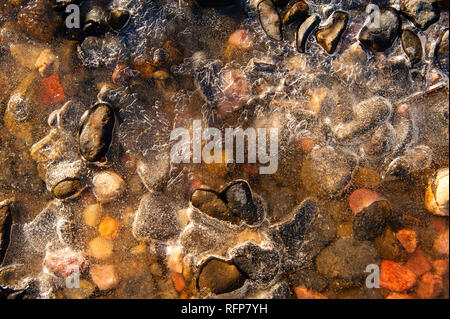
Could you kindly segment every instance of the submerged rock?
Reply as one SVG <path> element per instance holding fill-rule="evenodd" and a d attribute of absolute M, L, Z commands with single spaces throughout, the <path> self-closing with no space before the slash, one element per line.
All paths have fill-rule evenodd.
<path fill-rule="evenodd" d="M 385 200 L 378 200 L 373 203 L 367 207 L 363 209 L 354 216 L 352 224 L 353 231 L 355 238 L 362 241 L 367 240 L 372 240 L 381 235 L 385 228 L 388 220 L 391 214 L 391 209 L 389 203 Z"/>
<path fill-rule="evenodd" d="M 306 46 L 307 41 L 309 36 L 313 31 L 319 24 L 321 20 L 319 15 L 318 14 L 314 14 L 305 20 L 299 27 L 296 34 L 296 45 L 298 52 L 303 53 L 305 52 Z"/>
<path fill-rule="evenodd" d="M 244 283 L 245 277 L 236 266 L 216 258 L 212 258 L 204 262 L 201 267 L 197 282 L 197 287 L 200 291 L 205 289 L 215 294 L 221 294 L 233 291 L 241 287 Z"/>
<path fill-rule="evenodd" d="M 282 21 L 283 25 L 288 25 L 295 22 L 302 24 L 304 21 L 308 16 L 309 14 L 309 7 L 308 5 L 305 1 L 301 0 L 292 5 L 286 12 L 283 17 Z"/>
<path fill-rule="evenodd" d="M 447 28 L 447 30 L 443 32 L 439 39 L 434 52 L 435 60 L 440 68 L 445 72 L 448 74 L 449 72 L 449 31 Z"/>
<path fill-rule="evenodd" d="M 360 280 L 365 276 L 366 267 L 371 264 L 379 264 L 380 260 L 376 251 L 372 244 L 369 242 L 362 242 L 357 240 L 350 236 L 350 237 L 341 238 L 323 250 L 316 258 L 316 265 L 318 272 L 329 278 L 336 278 L 351 281 Z"/>
<path fill-rule="evenodd" d="M 111 106 L 107 103 L 103 102 L 99 102 L 83 115 L 80 122 L 79 139 L 80 152 L 84 159 L 91 162 L 105 161 L 113 136 L 113 131 L 115 124 L 115 115 Z"/>
<path fill-rule="evenodd" d="M 449 215 L 449 168 L 443 168 L 436 172 L 435 176 L 431 180 L 427 188 L 425 195 L 425 205 L 428 211 L 435 215 L 445 216 Z"/>
<path fill-rule="evenodd" d="M 378 26 L 376 23 L 371 23 L 363 27 L 360 33 L 359 40 L 365 47 L 377 52 L 381 52 L 385 51 L 390 48 L 399 34 L 401 26 L 401 21 L 399 17 L 397 12 L 393 9 L 382 9 L 380 15 L 380 22 Z"/>
<path fill-rule="evenodd" d="M 335 11 L 331 17 L 331 21 L 327 25 L 320 28 L 316 33 L 316 38 L 318 43 L 330 54 L 334 53 L 336 49 L 342 35 L 347 25 L 349 17 L 347 13 L 340 11 Z"/>
<path fill-rule="evenodd" d="M 410 18 L 416 26 L 424 30 L 428 28 L 432 24 L 439 20 L 439 13 L 438 2 L 435 0 L 400 0 L 400 11 Z"/>
<path fill-rule="evenodd" d="M 259 3 L 257 9 L 258 9 L 259 19 L 261 25 L 268 37 L 274 40 L 278 41 L 282 41 L 281 19 L 272 1 L 270 0 L 264 0 Z"/>
<path fill-rule="evenodd" d="M 401 36 L 403 50 L 404 50 L 410 61 L 413 65 L 418 63 L 422 60 L 423 54 L 423 50 L 421 41 L 417 34 L 412 31 L 407 29 L 402 32 L 402 38 Z"/>

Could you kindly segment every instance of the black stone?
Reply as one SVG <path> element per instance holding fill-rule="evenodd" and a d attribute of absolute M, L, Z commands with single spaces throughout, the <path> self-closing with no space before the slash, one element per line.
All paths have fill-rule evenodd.
<path fill-rule="evenodd" d="M 422 59 L 423 55 L 423 51 L 422 44 L 420 39 L 416 33 L 412 31 L 407 29 L 402 32 L 402 36 L 401 38 L 402 42 L 402 46 L 404 51 L 413 65 L 419 63 Z"/>
<path fill-rule="evenodd" d="M 384 200 L 380 200 L 373 203 L 368 207 L 367 207 L 360 212 L 356 214 L 353 220 L 352 225 L 353 230 L 355 238 L 359 240 L 372 240 L 381 235 L 385 229 L 387 221 L 391 215 L 391 210 L 390 206 L 388 202 Z"/>
<path fill-rule="evenodd" d="M 382 9 L 380 13 L 380 23 L 379 28 L 375 23 L 371 23 L 363 27 L 360 33 L 359 39 L 362 44 L 367 48 L 374 51 L 379 52 L 383 52 L 390 48 L 399 34 L 401 26 L 401 21 L 399 16 L 397 12 L 393 9 Z"/>
<path fill-rule="evenodd" d="M 400 11 L 408 17 L 415 25 L 423 30 L 427 29 L 431 25 L 439 20 L 440 13 L 439 12 L 438 2 L 435 0 L 401 0 L 400 5 Z"/>

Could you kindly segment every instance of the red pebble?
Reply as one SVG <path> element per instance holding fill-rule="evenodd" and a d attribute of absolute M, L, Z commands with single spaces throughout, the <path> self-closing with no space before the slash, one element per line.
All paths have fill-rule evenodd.
<path fill-rule="evenodd" d="M 439 296 L 443 288 L 443 283 L 442 279 L 439 275 L 435 275 L 431 273 L 426 273 L 426 274 L 422 276 L 421 280 L 419 282 L 418 287 L 416 292 L 418 297 L 422 299 L 431 299 L 435 298 Z"/>
<path fill-rule="evenodd" d="M 360 212 L 365 208 L 369 206 L 374 202 L 380 198 L 381 196 L 380 194 L 369 189 L 362 188 L 353 192 L 349 197 L 349 205 L 353 213 L 356 214 Z"/>
<path fill-rule="evenodd" d="M 61 250 L 55 251 L 47 251 L 44 260 L 44 265 L 50 270 L 57 276 L 62 277 L 67 277 L 75 271 L 80 269 L 83 265 L 87 257 L 85 253 L 79 252 L 73 252 L 70 248 L 66 248 Z"/>
<path fill-rule="evenodd" d="M 419 247 L 409 258 L 405 265 L 406 267 L 416 274 L 416 276 L 420 276 L 425 273 L 431 270 L 431 266 L 429 262 L 425 257 L 423 252 Z"/>
<path fill-rule="evenodd" d="M 295 287 L 294 290 L 297 297 L 297 299 L 328 299 L 328 297 L 318 292 L 306 289 L 307 288 L 299 287 Z"/>
<path fill-rule="evenodd" d="M 42 79 L 41 83 L 42 97 L 43 101 L 47 104 L 64 102 L 65 98 L 65 94 L 63 89 L 60 83 L 59 77 L 56 75 L 52 75 L 50 76 Z"/>
<path fill-rule="evenodd" d="M 385 299 L 414 299 L 413 297 L 407 294 L 396 293 L 392 293 L 388 295 Z"/>
<path fill-rule="evenodd" d="M 433 247 L 434 250 L 440 254 L 449 256 L 449 231 L 447 228 L 447 231 L 443 233 L 442 232 L 434 242 Z"/>
<path fill-rule="evenodd" d="M 416 250 L 417 244 L 417 235 L 415 231 L 406 229 L 403 229 L 398 232 L 397 231 L 396 237 L 408 253 L 412 253 Z"/>
<path fill-rule="evenodd" d="M 383 260 L 381 264 L 380 283 L 379 281 L 380 286 L 394 291 L 401 292 L 407 291 L 415 285 L 417 280 L 416 275 L 410 270 L 406 267 L 400 264 L 390 260 Z"/>
<path fill-rule="evenodd" d="M 90 267 L 90 275 L 93 281 L 97 286 L 101 290 L 108 290 L 114 288 L 118 284 L 119 280 L 114 265 L 101 265 L 97 264 Z"/>
<path fill-rule="evenodd" d="M 449 260 L 447 259 L 442 259 L 438 260 L 434 260 L 432 264 L 434 273 L 437 275 L 442 276 L 448 273 L 449 265 Z"/>
<path fill-rule="evenodd" d="M 180 273 L 176 272 L 172 272 L 171 277 L 172 281 L 177 292 L 180 292 L 184 290 L 185 286 L 185 280 L 184 276 Z"/>

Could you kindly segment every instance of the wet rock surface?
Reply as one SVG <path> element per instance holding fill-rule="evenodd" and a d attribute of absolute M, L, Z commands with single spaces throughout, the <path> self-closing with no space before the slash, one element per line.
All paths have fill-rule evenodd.
<path fill-rule="evenodd" d="M 334 53 L 336 49 L 342 35 L 347 25 L 348 21 L 348 14 L 344 12 L 337 11 L 332 14 L 330 23 L 327 25 L 320 28 L 316 33 L 316 38 L 319 44 L 330 54 Z"/>
<path fill-rule="evenodd" d="M 390 48 L 396 39 L 399 34 L 401 23 L 400 17 L 396 11 L 392 9 L 387 10 L 381 10 L 379 20 L 380 18 L 379 25 L 375 23 L 364 26 L 360 33 L 359 38 L 360 42 L 366 47 L 374 51 L 378 52 L 382 52 Z"/>
<path fill-rule="evenodd" d="M 414 23 L 417 26 L 422 29 L 426 29 L 432 24 L 439 20 L 439 16 L 438 1 L 432 0 L 401 0 L 400 3 L 400 8 L 401 12 L 408 16 Z"/>

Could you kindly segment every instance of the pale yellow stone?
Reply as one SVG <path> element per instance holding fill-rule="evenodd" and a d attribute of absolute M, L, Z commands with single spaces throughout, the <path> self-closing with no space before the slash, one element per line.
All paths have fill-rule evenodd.
<path fill-rule="evenodd" d="M 96 227 L 100 222 L 103 213 L 103 209 L 101 205 L 102 204 L 97 203 L 96 204 L 92 204 L 87 206 L 84 211 L 83 214 L 84 220 L 87 226 Z"/>
<path fill-rule="evenodd" d="M 88 254 L 93 257 L 102 260 L 109 258 L 112 255 L 113 251 L 113 243 L 111 240 L 101 237 L 97 237 L 90 241 L 89 243 Z"/>

